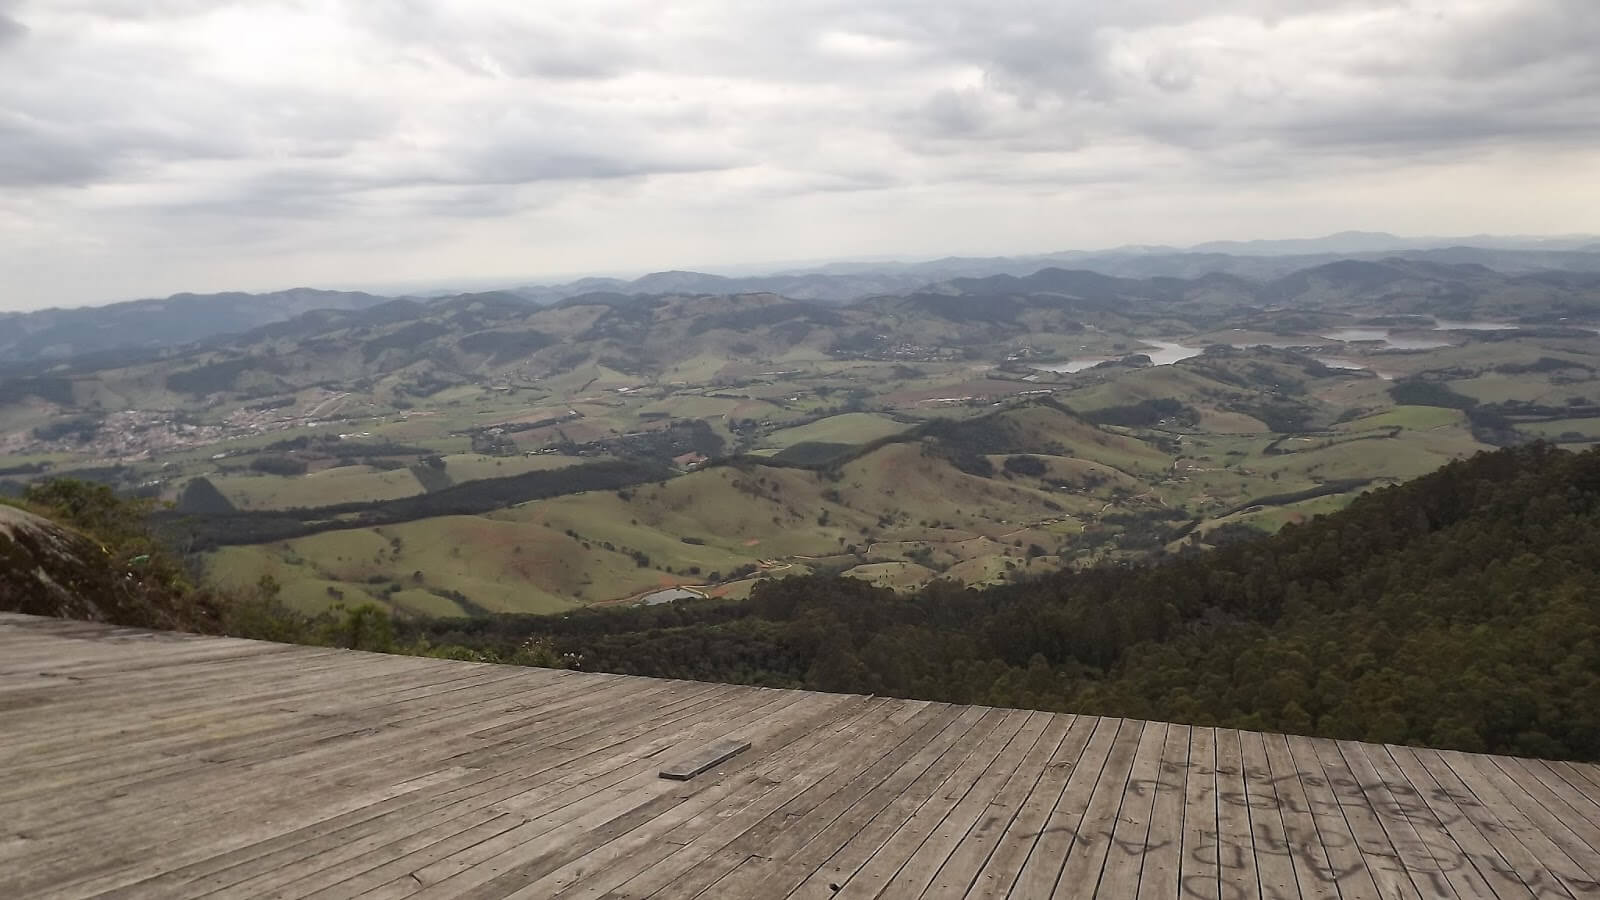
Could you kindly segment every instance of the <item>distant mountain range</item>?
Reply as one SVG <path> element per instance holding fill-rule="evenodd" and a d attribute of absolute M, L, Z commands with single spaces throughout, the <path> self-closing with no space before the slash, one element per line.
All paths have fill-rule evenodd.
<path fill-rule="evenodd" d="M 520 286 L 508 292 L 542 304 L 594 292 L 630 294 L 694 293 L 705 294 L 774 293 L 798 299 L 841 303 L 877 295 L 910 293 L 936 282 L 1001 275 L 1023 276 L 1050 267 L 1092 271 L 1128 278 L 1172 277 L 1195 278 L 1218 273 L 1265 281 L 1320 265 L 1347 259 L 1377 261 L 1392 257 L 1446 264 L 1477 264 L 1511 275 L 1549 270 L 1600 272 L 1600 242 L 1592 238 L 1551 239 L 1481 238 L 1477 244 L 1400 238 L 1387 234 L 1351 233 L 1318 239 L 1213 243 L 1186 249 L 1166 247 L 1127 247 L 1097 252 L 1077 251 L 1010 257 L 950 257 L 924 262 L 839 263 L 760 276 L 731 277 L 690 271 L 655 272 L 637 279 L 589 278 L 563 284 Z"/>
<path fill-rule="evenodd" d="M 629 295 L 774 293 L 797 299 L 830 302 L 843 302 L 881 294 L 897 294 L 916 289 L 938 278 L 933 272 L 920 268 L 908 272 L 874 271 L 848 274 L 802 273 L 747 277 L 730 277 L 690 271 L 670 271 L 649 274 L 638 279 L 588 278 L 562 285 L 534 285 L 514 288 L 508 291 L 533 302 L 544 304 L 593 293 L 613 293 Z M 1017 264 L 1031 271 L 1038 266 L 1031 264 Z M 1001 266 L 982 267 L 991 274 Z"/>
<path fill-rule="evenodd" d="M 360 310 L 386 302 L 389 298 L 363 293 L 300 288 L 270 293 L 179 294 L 163 299 L 140 300 L 86 308 L 56 308 L 20 313 L 0 314 L 0 364 L 79 359 L 110 353 L 157 350 L 249 330 L 316 310 Z"/>
<path fill-rule="evenodd" d="M 1346 231 L 1318 238 L 1207 242 L 1187 248 L 1189 253 L 1221 253 L 1237 255 L 1288 255 L 1393 253 L 1455 247 L 1469 247 L 1487 250 L 1560 251 L 1594 250 L 1599 239 L 1592 235 L 1550 236 L 1500 236 L 1483 234 L 1464 237 L 1403 237 L 1385 232 Z M 1157 248 L 1162 252 L 1171 252 L 1173 248 Z"/>
<path fill-rule="evenodd" d="M 595 292 L 541 305 L 503 291 L 428 300 L 395 299 L 358 309 L 317 310 L 244 332 L 137 357 L 90 357 L 42 374 L 36 367 L 0 378 L 0 400 L 91 398 L 79 384 L 94 382 L 118 398 L 140 397 L 149 408 L 175 408 L 191 403 L 279 398 L 319 385 L 364 385 L 351 390 L 422 399 L 452 386 L 493 382 L 525 384 L 609 371 L 644 380 L 660 377 L 699 356 L 774 360 L 802 346 L 819 355 L 880 359 L 934 359 L 971 352 L 984 359 L 1000 356 L 1037 334 L 1132 333 L 1156 323 L 1184 323 L 1193 331 L 1235 328 L 1294 334 L 1373 316 L 1414 315 L 1460 320 L 1517 321 L 1531 328 L 1593 323 L 1599 317 L 1600 273 L 1553 272 L 1507 275 L 1485 267 L 1390 258 L 1382 261 L 1342 260 L 1264 281 L 1217 273 L 1195 278 L 1123 278 L 1081 269 L 1045 268 L 1029 274 L 946 280 L 908 293 L 876 295 L 846 304 L 799 300 L 771 293 L 716 294 Z"/>
<path fill-rule="evenodd" d="M 952 257 L 922 262 L 845 262 L 765 275 L 734 277 L 690 271 L 657 272 L 633 280 L 594 277 L 555 285 L 524 285 L 492 293 L 500 300 L 550 305 L 575 297 L 599 294 L 629 296 L 773 294 L 798 300 L 837 304 L 881 296 L 909 296 L 960 280 L 1003 276 L 1024 277 L 1053 267 L 1129 279 L 1176 278 L 1195 280 L 1216 274 L 1266 283 L 1315 267 L 1348 260 L 1378 263 L 1389 257 L 1443 265 L 1476 265 L 1512 276 L 1547 271 L 1600 273 L 1600 240 L 1589 236 L 1549 238 L 1479 236 L 1468 238 L 1404 238 L 1385 233 L 1347 232 L 1321 238 L 1208 243 L 1185 249 L 1152 246 L 1007 257 Z M 102 367 L 128 355 L 143 355 L 284 322 L 314 310 L 363 311 L 397 299 L 376 294 L 300 288 L 270 293 L 186 294 L 93 307 L 0 314 L 0 367 L 73 360 Z"/>

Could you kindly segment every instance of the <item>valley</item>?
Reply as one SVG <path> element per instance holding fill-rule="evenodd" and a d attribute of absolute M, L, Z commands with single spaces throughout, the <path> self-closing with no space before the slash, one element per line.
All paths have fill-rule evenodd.
<path fill-rule="evenodd" d="M 826 302 L 766 294 L 583 294 L 540 305 L 509 292 L 395 300 L 321 311 L 112 364 L 69 362 L 0 379 L 0 487 L 50 475 L 93 479 L 171 503 L 163 523 L 217 584 L 245 586 L 271 581 L 289 605 L 306 612 L 372 601 L 406 615 L 447 617 L 500 612 L 557 612 L 685 595 L 742 598 L 762 579 L 801 574 L 843 575 L 906 590 L 944 579 L 975 586 L 1231 542 L 1338 509 L 1365 489 L 1416 477 L 1482 449 L 1539 439 L 1576 446 L 1600 441 L 1600 276 L 1566 273 L 1504 275 L 1479 266 L 1388 260 L 1337 262 L 1257 282 L 1236 276 L 1124 278 L 1060 269 L 939 282 L 902 293 Z"/>

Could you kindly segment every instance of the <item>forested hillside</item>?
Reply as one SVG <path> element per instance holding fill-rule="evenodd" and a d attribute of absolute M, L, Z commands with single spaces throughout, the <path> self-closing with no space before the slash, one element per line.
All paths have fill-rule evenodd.
<path fill-rule="evenodd" d="M 1538 444 L 1478 455 L 1406 484 L 1366 494 L 1342 512 L 1286 527 L 1276 535 L 1145 567 L 1108 567 L 1051 575 L 1029 583 L 978 590 L 940 583 L 913 594 L 898 594 L 846 578 L 795 578 L 759 584 L 749 601 L 579 612 L 558 618 L 512 617 L 421 625 L 429 640 L 506 653 L 532 640 L 586 669 L 1063 710 L 1554 757 L 1600 758 L 1600 449 L 1574 454 Z"/>

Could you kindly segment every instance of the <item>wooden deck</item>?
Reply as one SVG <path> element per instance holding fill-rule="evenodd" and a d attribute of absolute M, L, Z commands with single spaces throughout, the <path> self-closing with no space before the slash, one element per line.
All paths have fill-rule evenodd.
<path fill-rule="evenodd" d="M 1071 715 L 462 663 L 144 632 L 62 621 L 0 615 L 0 897 L 866 898 L 871 897 L 1511 898 L 1600 896 L 1600 769 L 1590 766 Z M 663 768 L 723 739 L 753 746 L 685 782 L 659 777 Z"/>

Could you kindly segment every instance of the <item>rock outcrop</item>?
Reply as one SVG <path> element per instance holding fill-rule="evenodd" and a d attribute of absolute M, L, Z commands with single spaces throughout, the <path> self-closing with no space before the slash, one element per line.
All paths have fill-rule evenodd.
<path fill-rule="evenodd" d="M 119 560 L 89 536 L 23 509 L 0 504 L 0 610 L 170 630 L 210 631 L 216 613 L 204 601 L 145 576 L 140 559 Z"/>

